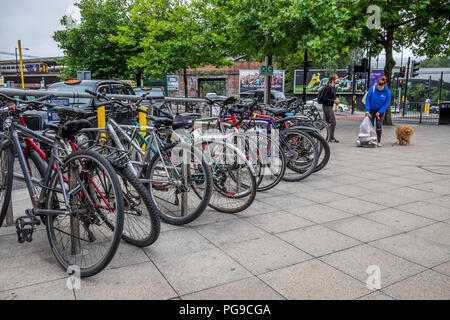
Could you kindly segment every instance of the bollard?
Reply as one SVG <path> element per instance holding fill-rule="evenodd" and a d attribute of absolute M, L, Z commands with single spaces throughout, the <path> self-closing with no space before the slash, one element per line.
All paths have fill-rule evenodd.
<path fill-rule="evenodd" d="M 11 226 L 14 225 L 13 211 L 12 206 L 12 200 L 10 200 L 7 212 L 5 225 L 7 226 Z"/>
<path fill-rule="evenodd" d="M 103 128 L 106 126 L 106 122 L 105 107 L 103 106 L 97 108 L 98 126 L 99 128 Z M 101 132 L 100 135 L 100 141 L 105 141 L 106 139 L 106 134 L 105 132 Z"/>
<path fill-rule="evenodd" d="M 141 127 L 141 135 L 145 137 L 146 135 L 147 117 L 147 115 L 143 113 L 139 112 L 139 116 L 138 114 L 139 120 L 139 124 L 144 127 Z M 146 107 L 138 107 L 142 110 L 146 111 L 149 109 Z M 146 146 L 144 142 L 142 145 L 142 150 L 145 151 L 145 148 Z"/>

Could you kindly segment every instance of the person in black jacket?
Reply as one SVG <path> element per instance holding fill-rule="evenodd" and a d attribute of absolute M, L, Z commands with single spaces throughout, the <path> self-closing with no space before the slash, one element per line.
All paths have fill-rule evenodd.
<path fill-rule="evenodd" d="M 338 75 L 333 73 L 329 77 L 327 86 L 322 90 L 324 90 L 323 97 L 323 111 L 324 119 L 330 126 L 330 142 L 340 143 L 334 136 L 336 124 L 336 120 L 333 108 L 333 105 L 339 104 L 339 99 L 336 98 L 336 89 L 335 87 L 338 82 Z"/>

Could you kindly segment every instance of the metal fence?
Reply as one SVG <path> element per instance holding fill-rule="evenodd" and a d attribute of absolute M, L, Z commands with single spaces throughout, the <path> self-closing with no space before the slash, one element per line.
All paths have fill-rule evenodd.
<path fill-rule="evenodd" d="M 439 109 L 430 108 L 429 112 L 425 114 L 425 103 L 417 102 L 411 102 L 404 105 L 396 106 L 392 106 L 391 109 L 392 120 L 395 122 L 413 123 L 426 124 L 439 124 Z"/>

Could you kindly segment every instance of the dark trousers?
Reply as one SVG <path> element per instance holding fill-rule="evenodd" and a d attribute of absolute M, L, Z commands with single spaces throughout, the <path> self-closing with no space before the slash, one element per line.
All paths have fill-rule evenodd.
<path fill-rule="evenodd" d="M 334 111 L 332 106 L 323 106 L 323 111 L 324 121 L 326 121 L 330 126 L 330 138 L 334 138 L 334 136 L 336 125 L 336 120 Z"/>
<path fill-rule="evenodd" d="M 381 113 L 380 116 L 380 120 L 377 119 L 376 116 L 377 111 L 372 111 L 371 109 L 370 114 L 370 119 L 372 123 L 376 129 L 377 137 L 378 142 L 380 143 L 381 141 L 382 129 L 382 125 L 385 114 L 386 113 Z"/>

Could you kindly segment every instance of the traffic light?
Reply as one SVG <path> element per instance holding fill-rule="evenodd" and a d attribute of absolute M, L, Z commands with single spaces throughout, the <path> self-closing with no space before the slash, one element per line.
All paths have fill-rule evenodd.
<path fill-rule="evenodd" d="M 363 58 L 361 61 L 362 72 L 364 72 L 364 73 L 368 71 L 368 67 L 369 67 L 368 63 L 368 59 L 367 58 Z"/>
<path fill-rule="evenodd" d="M 402 78 L 406 77 L 405 76 L 405 67 L 403 66 L 401 67 L 400 68 L 399 73 L 399 77 Z"/>
<path fill-rule="evenodd" d="M 425 89 L 426 91 L 430 90 L 431 86 L 431 78 L 430 78 L 426 80 L 425 83 Z"/>
<path fill-rule="evenodd" d="M 403 88 L 405 84 L 403 79 L 399 79 L 398 82 L 398 86 L 402 88 Z"/>
<path fill-rule="evenodd" d="M 411 78 L 414 78 L 418 76 L 419 74 L 419 68 L 420 62 L 413 60 L 412 63 L 411 74 Z"/>

